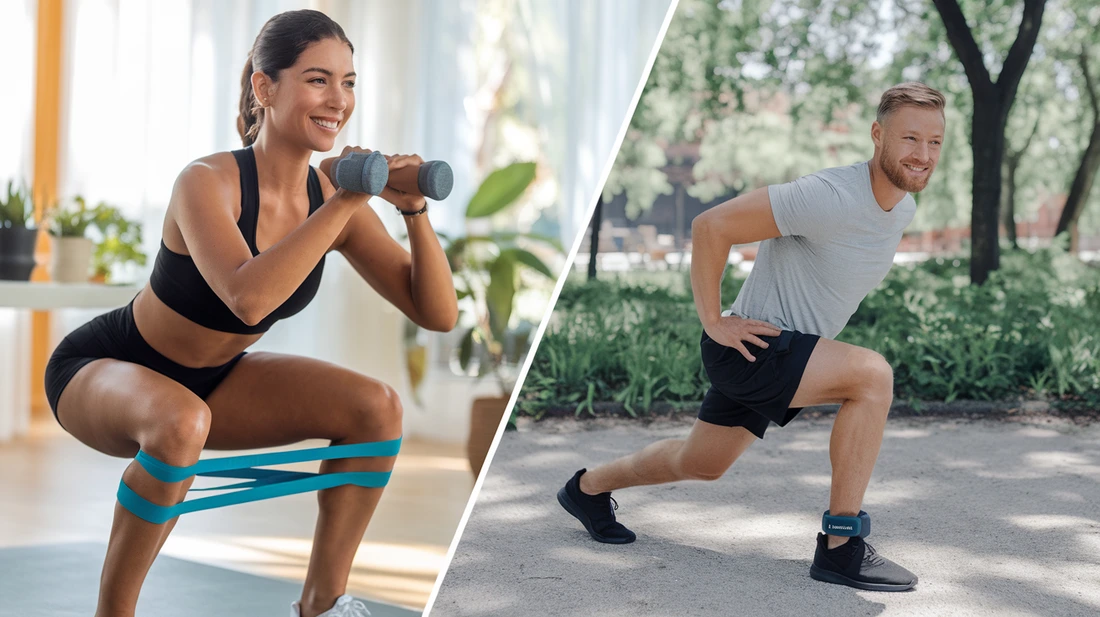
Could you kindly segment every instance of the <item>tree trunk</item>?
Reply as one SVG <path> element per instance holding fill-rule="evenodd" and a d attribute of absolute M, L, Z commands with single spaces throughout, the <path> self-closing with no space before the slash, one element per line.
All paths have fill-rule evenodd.
<path fill-rule="evenodd" d="M 991 271 L 999 268 L 998 216 L 1000 201 L 1002 164 L 1005 151 L 1005 131 L 1008 115 L 1016 96 L 1020 81 L 1029 61 L 1037 39 L 1045 6 L 1045 0 L 1024 0 L 1023 12 L 1017 35 L 1006 56 L 996 82 L 992 81 L 988 68 L 984 65 L 984 54 L 975 40 L 957 0 L 932 0 L 944 24 L 948 40 L 965 71 L 974 99 L 971 140 L 974 164 L 973 180 L 972 239 L 970 272 L 972 284 L 982 285 Z"/>
<path fill-rule="evenodd" d="M 1100 123 L 1096 123 L 1093 128 L 1089 142 L 1075 175 L 1055 232 L 1056 235 L 1071 229 L 1071 223 L 1075 226 L 1087 203 L 1095 178 L 1100 167 Z"/>
<path fill-rule="evenodd" d="M 983 285 L 990 272 L 999 269 L 998 218 L 1002 183 L 1001 171 L 1005 148 L 1004 133 L 1007 122 L 1007 109 L 1010 104 L 1000 100 L 980 102 L 976 96 L 975 105 L 976 112 L 972 124 L 972 141 L 974 164 L 972 187 L 973 199 L 971 229 L 971 255 L 970 272 L 972 284 Z"/>
<path fill-rule="evenodd" d="M 683 183 L 677 185 L 675 201 L 676 215 L 676 248 L 681 252 L 681 258 L 677 265 L 677 270 L 682 270 L 684 261 L 684 235 L 684 212 L 685 206 L 684 201 L 685 187 Z"/>
<path fill-rule="evenodd" d="M 596 280 L 597 276 L 596 262 L 599 248 L 600 230 L 602 223 L 602 217 L 603 197 L 601 193 L 598 199 L 591 222 L 590 248 L 587 278 L 589 281 Z"/>
<path fill-rule="evenodd" d="M 1037 118 L 1028 137 L 1019 149 L 1013 150 L 1008 146 L 1009 150 L 1005 157 L 1005 171 L 1006 179 L 1004 188 L 1005 194 L 1002 204 L 1002 215 L 1001 222 L 1005 227 L 1006 235 L 1010 242 L 1012 250 L 1019 249 L 1015 217 L 1017 185 L 1017 174 L 1022 160 L 1039 130 L 1040 118 Z"/>
<path fill-rule="evenodd" d="M 1006 158 L 1005 171 L 1006 176 L 1004 189 L 1005 193 L 1002 205 L 1001 222 L 1004 226 L 1006 235 L 1013 249 L 1019 249 L 1015 220 L 1016 188 L 1016 177 L 1021 158 L 1020 156 L 1010 156 Z"/>

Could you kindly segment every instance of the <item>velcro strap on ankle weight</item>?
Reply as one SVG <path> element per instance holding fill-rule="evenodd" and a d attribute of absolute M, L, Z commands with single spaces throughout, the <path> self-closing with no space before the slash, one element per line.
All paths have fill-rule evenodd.
<path fill-rule="evenodd" d="M 830 515 L 830 511 L 826 510 L 823 515 L 822 524 L 822 531 L 828 535 L 852 537 L 866 537 L 870 534 L 871 526 L 869 515 L 865 512 L 861 510 L 857 516 L 836 516 Z"/>

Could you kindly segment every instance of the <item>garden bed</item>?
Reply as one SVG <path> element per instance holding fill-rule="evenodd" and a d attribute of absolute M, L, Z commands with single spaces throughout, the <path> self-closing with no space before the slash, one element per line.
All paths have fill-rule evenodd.
<path fill-rule="evenodd" d="M 963 414 L 1062 413 L 1094 418 L 1100 401 L 1100 273 L 1055 248 L 1034 252 L 1016 251 L 1004 253 L 1001 267 L 981 288 L 969 284 L 967 259 L 939 258 L 915 265 L 896 266 L 881 286 L 867 297 L 838 339 L 881 352 L 894 368 L 896 413 Z M 576 277 L 566 283 L 522 389 L 515 413 L 537 418 L 547 414 L 595 415 L 624 413 L 632 417 L 695 408 L 709 386 L 699 355 L 700 327 L 685 272 L 668 272 L 662 281 L 649 274 L 636 280 L 625 274 L 611 280 L 589 282 Z M 730 304 L 744 280 L 728 275 L 723 282 L 723 304 Z"/>

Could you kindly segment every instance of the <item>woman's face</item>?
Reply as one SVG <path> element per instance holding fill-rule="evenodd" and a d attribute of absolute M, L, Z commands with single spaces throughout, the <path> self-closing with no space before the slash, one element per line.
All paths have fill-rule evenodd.
<path fill-rule="evenodd" d="M 348 121 L 355 107 L 354 85 L 356 78 L 352 61 L 352 53 L 348 45 L 339 39 L 329 38 L 311 44 L 302 52 L 294 65 L 282 71 L 278 82 L 269 82 L 268 86 L 273 89 L 265 115 L 265 123 L 270 122 L 281 136 L 316 151 L 327 152 L 334 148 L 336 136 Z"/>

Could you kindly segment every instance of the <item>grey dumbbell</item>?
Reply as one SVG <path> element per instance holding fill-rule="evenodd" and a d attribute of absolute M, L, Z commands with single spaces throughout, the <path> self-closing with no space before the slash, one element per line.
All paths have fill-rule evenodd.
<path fill-rule="evenodd" d="M 337 187 L 350 191 L 374 195 L 379 195 L 389 180 L 388 164 L 384 156 L 378 152 L 367 154 L 359 152 L 352 152 L 334 163 L 333 173 L 334 183 Z"/>
<path fill-rule="evenodd" d="M 451 167 L 444 161 L 435 160 L 426 162 L 416 168 L 408 167 L 394 170 L 388 181 L 389 186 L 399 191 L 411 194 L 419 194 L 437 201 L 445 199 L 450 193 L 453 187 L 454 179 Z"/>

